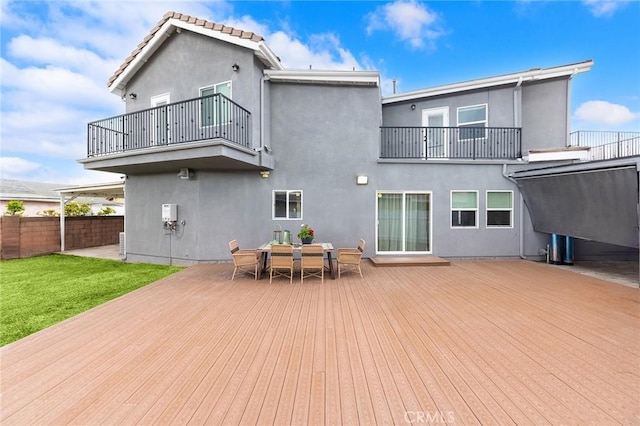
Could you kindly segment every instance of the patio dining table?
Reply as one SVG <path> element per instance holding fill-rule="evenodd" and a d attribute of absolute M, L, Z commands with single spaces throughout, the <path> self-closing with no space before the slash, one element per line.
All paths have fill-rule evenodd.
<path fill-rule="evenodd" d="M 261 257 L 260 266 L 258 272 L 258 279 L 261 279 L 262 273 L 267 271 L 267 260 L 268 256 L 271 250 L 272 243 L 266 243 L 257 248 L 261 253 Z M 314 243 L 314 245 L 320 245 L 323 247 L 323 251 L 327 254 L 328 265 L 327 269 L 328 269 L 332 279 L 335 279 L 335 272 L 333 266 L 333 252 L 334 248 L 331 243 Z M 301 253 L 302 249 L 302 244 L 292 244 L 294 254 L 297 253 Z"/>

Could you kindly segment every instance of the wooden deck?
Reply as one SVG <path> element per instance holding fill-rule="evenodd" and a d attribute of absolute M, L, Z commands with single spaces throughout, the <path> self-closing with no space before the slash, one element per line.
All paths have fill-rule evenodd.
<path fill-rule="evenodd" d="M 3 425 L 59 424 L 293 424 L 501 424 L 640 424 L 640 290 L 541 264 L 519 260 L 513 261 L 455 261 L 445 268 L 406 267 L 376 268 L 368 263 L 363 265 L 364 280 L 353 273 L 334 280 L 298 282 L 239 279 L 230 282 L 233 267 L 229 264 L 198 265 L 0 349 L 2 402 L 0 420 Z"/>

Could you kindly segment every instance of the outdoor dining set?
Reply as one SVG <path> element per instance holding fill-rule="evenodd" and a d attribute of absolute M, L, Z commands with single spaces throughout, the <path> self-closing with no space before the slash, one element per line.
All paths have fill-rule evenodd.
<path fill-rule="evenodd" d="M 324 283 L 324 273 L 327 269 L 331 277 L 335 279 L 335 268 L 340 279 L 342 273 L 350 271 L 357 272 L 362 278 L 362 273 L 360 265 L 365 244 L 362 238 L 356 248 L 337 248 L 336 253 L 336 259 L 337 268 L 334 267 L 334 261 L 333 256 L 334 248 L 331 243 L 300 244 L 282 243 L 278 241 L 273 241 L 262 245 L 256 249 L 240 249 L 237 239 L 230 241 L 229 246 L 234 262 L 233 280 L 238 272 L 247 273 L 254 276 L 256 280 L 261 279 L 263 273 L 269 272 L 270 283 L 276 277 L 287 277 L 291 283 L 296 272 L 296 263 L 299 263 L 300 277 L 301 283 L 306 278 L 317 277 Z M 300 255 L 299 262 L 297 258 L 296 254 Z"/>

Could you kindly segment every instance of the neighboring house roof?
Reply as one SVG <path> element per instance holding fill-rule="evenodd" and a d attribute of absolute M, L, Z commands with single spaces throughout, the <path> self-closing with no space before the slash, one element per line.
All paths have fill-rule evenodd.
<path fill-rule="evenodd" d="M 60 187 L 60 184 L 35 182 L 6 179 L 0 179 L 0 200 L 40 201 L 59 202 L 60 197 L 56 189 Z"/>
<path fill-rule="evenodd" d="M 191 16 L 175 12 L 168 12 L 163 17 L 110 78 L 107 85 L 111 91 L 123 95 L 128 81 L 135 73 L 174 31 L 187 30 L 244 47 L 253 50 L 255 54 L 269 69 L 283 69 L 279 59 L 266 45 L 263 38 L 256 34 Z"/>
<path fill-rule="evenodd" d="M 444 85 L 397 94 L 385 96 L 381 99 L 383 104 L 388 104 L 419 99 L 433 96 L 446 95 L 458 92 L 474 90 L 511 84 L 518 85 L 528 82 L 561 77 L 572 77 L 576 74 L 589 71 L 593 65 L 593 60 L 587 60 L 582 62 L 543 69 L 539 68 L 535 68 L 530 70 L 497 76 Z"/>

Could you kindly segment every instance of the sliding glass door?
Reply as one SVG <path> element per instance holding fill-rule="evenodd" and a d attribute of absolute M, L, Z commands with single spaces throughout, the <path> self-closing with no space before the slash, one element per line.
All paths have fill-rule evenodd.
<path fill-rule="evenodd" d="M 430 204 L 431 194 L 427 192 L 381 192 L 377 193 L 377 252 L 382 253 L 431 253 L 431 211 Z"/>

